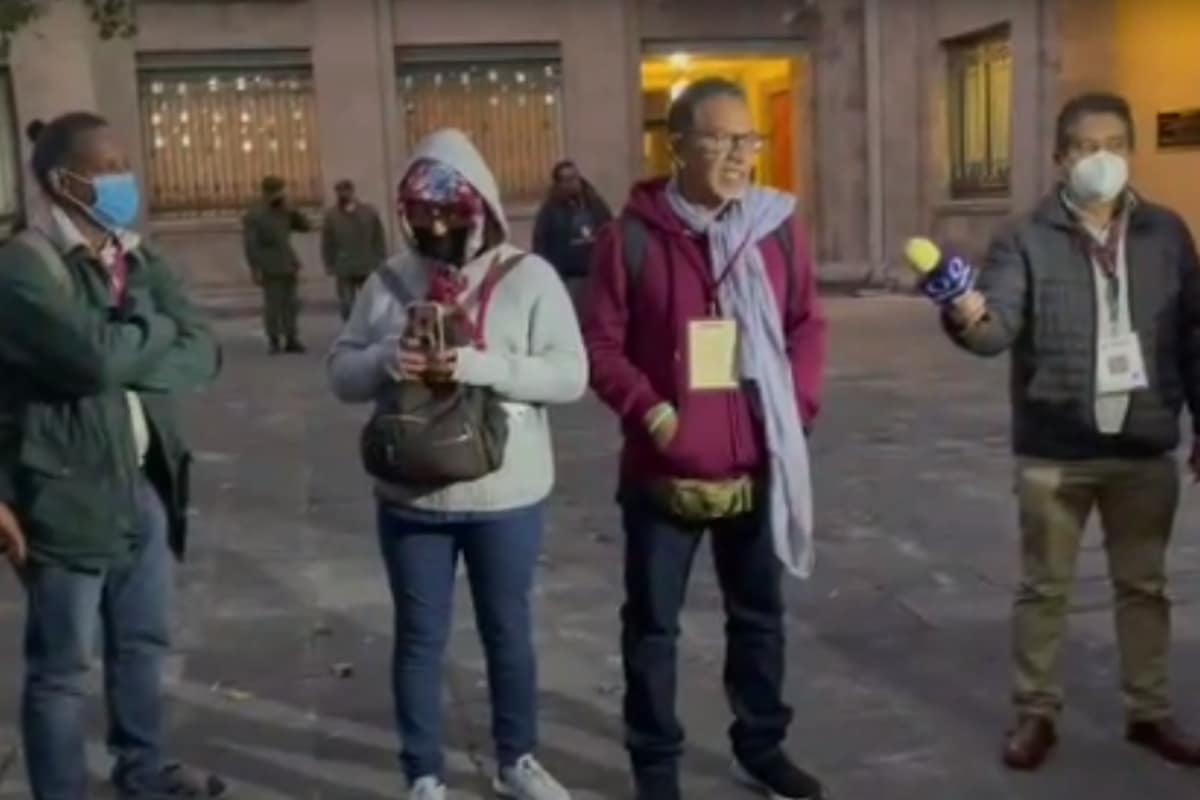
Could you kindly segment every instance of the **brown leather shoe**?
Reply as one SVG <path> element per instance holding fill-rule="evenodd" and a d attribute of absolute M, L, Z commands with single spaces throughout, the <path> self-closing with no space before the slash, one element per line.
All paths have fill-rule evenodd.
<path fill-rule="evenodd" d="M 1050 718 L 1034 715 L 1022 715 L 1018 720 L 1016 727 L 1007 734 L 1003 755 L 1003 762 L 1011 769 L 1029 771 L 1037 770 L 1045 761 L 1057 743 L 1057 736 L 1054 722 Z"/>
<path fill-rule="evenodd" d="M 1171 718 L 1162 720 L 1133 722 L 1128 725 L 1126 737 L 1130 742 L 1147 749 L 1172 763 L 1188 766 L 1200 766 L 1200 741 L 1192 737 Z"/>

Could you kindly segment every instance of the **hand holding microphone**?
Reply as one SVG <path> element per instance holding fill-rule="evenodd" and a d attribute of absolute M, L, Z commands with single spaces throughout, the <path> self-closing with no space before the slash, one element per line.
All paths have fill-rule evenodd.
<path fill-rule="evenodd" d="M 960 256 L 946 254 L 930 239 L 918 237 L 909 240 L 905 249 L 905 255 L 911 267 L 919 275 L 919 285 L 923 293 L 943 309 L 951 313 L 957 321 L 965 327 L 973 326 L 987 314 L 986 304 L 982 295 L 974 289 L 977 273 L 973 266 Z"/>

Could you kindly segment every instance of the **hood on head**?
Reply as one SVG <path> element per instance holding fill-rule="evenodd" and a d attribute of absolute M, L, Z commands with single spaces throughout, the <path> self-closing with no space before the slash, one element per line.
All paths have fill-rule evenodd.
<path fill-rule="evenodd" d="M 425 138 L 417 145 L 404 169 L 400 182 L 409 174 L 415 164 L 422 161 L 436 161 L 451 167 L 466 179 L 482 198 L 491 216 L 502 232 L 504 241 L 510 236 L 509 224 L 502 208 L 499 189 L 494 175 L 470 139 L 460 130 L 448 128 L 436 131 Z"/>

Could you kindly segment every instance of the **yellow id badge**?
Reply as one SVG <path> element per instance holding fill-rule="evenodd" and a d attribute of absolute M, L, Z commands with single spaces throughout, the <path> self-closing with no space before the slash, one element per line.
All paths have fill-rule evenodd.
<path fill-rule="evenodd" d="M 688 346 L 689 388 L 694 391 L 732 390 L 738 388 L 737 361 L 738 331 L 735 320 L 714 318 L 690 321 L 688 331 Z"/>

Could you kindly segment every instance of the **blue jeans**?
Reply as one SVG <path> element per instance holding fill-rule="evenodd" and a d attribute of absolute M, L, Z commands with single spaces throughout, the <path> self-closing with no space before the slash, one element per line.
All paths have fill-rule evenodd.
<path fill-rule="evenodd" d="M 408 781 L 443 774 L 442 663 L 451 625 L 455 575 L 460 553 L 465 560 L 479 629 L 486 657 L 492 715 L 492 733 L 499 765 L 507 767 L 536 748 L 536 662 L 532 640 L 530 593 L 544 525 L 543 507 L 539 505 L 497 514 L 426 514 L 380 505 L 378 519 L 381 544 L 395 607 L 393 686 L 396 716 L 402 743 L 401 761 Z"/>
<path fill-rule="evenodd" d="M 626 687 L 624 706 L 628 748 L 635 774 L 675 773 L 685 734 L 676 715 L 677 643 L 680 617 L 694 557 L 704 533 L 710 531 L 714 566 L 724 598 L 726 647 L 723 683 L 735 720 L 729 731 L 735 755 L 743 764 L 754 765 L 779 751 L 792 718 L 792 710 L 783 702 L 784 662 L 784 610 L 781 566 L 774 553 L 771 534 L 757 513 L 713 522 L 706 526 L 688 524 L 659 513 L 647 499 L 631 497 L 622 502 L 625 534 L 625 601 L 622 610 L 622 649 Z"/>
<path fill-rule="evenodd" d="M 156 491 L 144 480 L 137 489 L 139 509 L 136 551 L 131 562 L 103 573 L 83 573 L 47 565 L 33 566 L 25 577 L 28 605 L 24 650 L 26 670 L 21 714 L 28 775 L 34 800 L 81 800 L 88 795 L 83 718 L 86 676 L 97 641 L 98 621 L 103 634 L 104 676 L 109 725 L 107 743 L 116 760 L 112 777 L 119 790 L 130 792 L 151 784 L 164 767 L 162 750 L 164 705 L 161 689 L 161 667 L 169 646 L 168 633 L 172 579 L 166 515 Z"/>

